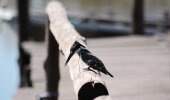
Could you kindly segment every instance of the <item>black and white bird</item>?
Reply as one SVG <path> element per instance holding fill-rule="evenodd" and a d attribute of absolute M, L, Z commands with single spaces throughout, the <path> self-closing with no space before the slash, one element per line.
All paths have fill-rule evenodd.
<path fill-rule="evenodd" d="M 114 76 L 108 72 L 104 65 L 102 61 L 92 54 L 90 51 L 86 49 L 86 47 L 81 44 L 77 41 L 75 41 L 70 50 L 70 54 L 66 61 L 65 65 L 67 65 L 67 64 L 73 55 L 74 53 L 78 53 L 79 57 L 81 58 L 83 62 L 87 64 L 89 67 L 86 69 L 90 70 L 90 68 L 91 68 L 98 71 L 103 73 L 107 75 L 110 75 L 112 77 Z"/>

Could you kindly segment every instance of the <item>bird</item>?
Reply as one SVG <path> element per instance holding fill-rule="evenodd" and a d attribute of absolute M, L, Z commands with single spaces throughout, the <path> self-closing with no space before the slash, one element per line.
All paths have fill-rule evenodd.
<path fill-rule="evenodd" d="M 70 50 L 70 54 L 67 60 L 66 61 L 65 65 L 67 65 L 67 64 L 75 52 L 76 53 L 77 50 L 79 52 L 77 52 L 79 56 L 82 60 L 83 62 L 89 66 L 87 69 L 88 70 L 92 70 L 89 68 L 91 68 L 98 71 L 110 76 L 113 77 L 113 75 L 107 71 L 107 68 L 106 70 L 105 66 L 101 60 L 95 56 L 88 50 L 87 51 L 86 47 L 81 44 L 77 41 L 76 40 Z"/>

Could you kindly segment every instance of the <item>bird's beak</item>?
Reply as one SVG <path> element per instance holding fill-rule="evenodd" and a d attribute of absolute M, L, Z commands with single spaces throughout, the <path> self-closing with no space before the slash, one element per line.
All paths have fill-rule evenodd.
<path fill-rule="evenodd" d="M 65 67 L 69 61 L 70 60 L 74 53 L 75 52 L 70 52 L 70 54 L 67 59 L 65 63 Z"/>

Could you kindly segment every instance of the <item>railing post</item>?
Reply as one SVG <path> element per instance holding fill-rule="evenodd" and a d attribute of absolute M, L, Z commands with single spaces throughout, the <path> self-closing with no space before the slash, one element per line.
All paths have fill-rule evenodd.
<path fill-rule="evenodd" d="M 132 17 L 133 23 L 133 34 L 142 35 L 144 35 L 145 31 L 144 33 L 144 0 L 132 0 L 134 1 L 133 8 L 133 15 L 132 13 L 133 19 Z"/>
<path fill-rule="evenodd" d="M 31 78 L 31 57 L 30 53 L 26 51 L 22 45 L 22 42 L 28 39 L 28 34 L 29 18 L 29 0 L 17 0 L 18 8 L 18 15 L 19 33 L 18 38 L 19 36 L 19 42 L 18 46 L 19 50 L 19 58 L 18 60 L 20 72 L 20 87 L 32 87 L 33 85 Z"/>
<path fill-rule="evenodd" d="M 58 44 L 55 39 L 49 28 L 49 22 L 48 20 L 46 27 L 46 31 L 48 46 L 47 53 L 47 57 L 44 63 L 44 67 L 46 76 L 47 83 L 46 84 L 47 95 L 43 97 L 40 98 L 44 98 L 41 100 L 57 100 L 58 98 L 58 86 L 60 77 L 59 68 L 59 53 Z"/>

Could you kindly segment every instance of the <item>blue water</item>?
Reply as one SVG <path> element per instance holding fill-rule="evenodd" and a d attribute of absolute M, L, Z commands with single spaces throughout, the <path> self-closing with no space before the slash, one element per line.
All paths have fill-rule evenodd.
<path fill-rule="evenodd" d="M 16 35 L 8 23 L 0 20 L 0 100 L 12 100 L 12 97 L 16 91 L 18 87 L 19 81 L 19 68 L 17 64 L 18 53 L 17 44 L 18 46 L 17 40 L 18 40 Z"/>

